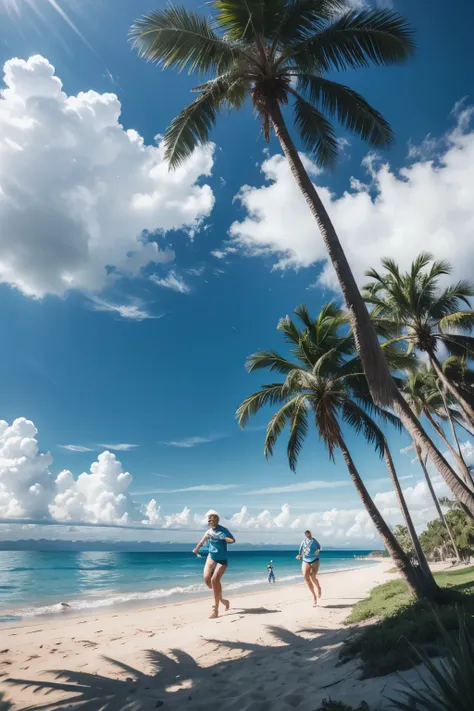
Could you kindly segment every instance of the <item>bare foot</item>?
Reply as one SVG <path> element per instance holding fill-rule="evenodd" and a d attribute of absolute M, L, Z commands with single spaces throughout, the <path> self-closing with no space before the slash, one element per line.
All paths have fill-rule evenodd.
<path fill-rule="evenodd" d="M 214 605 L 212 609 L 213 610 L 209 617 L 209 619 L 214 619 L 218 618 L 218 606 Z"/>
<path fill-rule="evenodd" d="M 313 607 L 317 607 L 318 605 L 318 601 L 316 597 L 314 600 Z"/>
<path fill-rule="evenodd" d="M 226 612 L 229 611 L 230 607 L 230 601 L 221 598 L 221 601 L 224 606 Z"/>

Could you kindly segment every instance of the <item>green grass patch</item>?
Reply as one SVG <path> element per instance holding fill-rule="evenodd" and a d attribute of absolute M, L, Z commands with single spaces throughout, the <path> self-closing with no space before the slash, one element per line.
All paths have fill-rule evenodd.
<path fill-rule="evenodd" d="M 440 627 L 436 620 L 436 616 L 448 632 L 457 631 L 459 622 L 459 609 L 465 610 L 467 627 L 474 633 L 474 567 L 435 574 L 438 585 L 456 592 L 456 602 L 434 607 L 424 602 L 414 602 L 404 581 L 395 580 L 375 588 L 371 591 L 370 597 L 356 604 L 345 623 L 356 624 L 370 620 L 378 620 L 375 624 L 356 632 L 344 646 L 341 655 L 343 662 L 358 656 L 362 663 L 363 677 L 380 676 L 412 667 L 416 662 L 416 654 L 412 646 L 420 646 L 430 655 L 435 656 L 439 651 Z"/>

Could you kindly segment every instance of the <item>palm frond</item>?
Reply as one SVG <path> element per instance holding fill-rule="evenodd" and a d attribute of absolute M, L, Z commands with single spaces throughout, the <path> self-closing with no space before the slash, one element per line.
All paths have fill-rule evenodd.
<path fill-rule="evenodd" d="M 269 370 L 285 374 L 299 367 L 295 364 L 281 356 L 275 350 L 260 350 L 249 356 L 246 363 L 246 367 L 249 372 L 264 368 L 268 368 Z"/>
<path fill-rule="evenodd" d="M 291 421 L 295 407 L 301 396 L 297 396 L 285 403 L 272 417 L 267 427 L 264 448 L 264 456 L 267 459 L 273 455 L 275 445 L 278 439 L 285 427 L 288 421 Z"/>
<path fill-rule="evenodd" d="M 284 3 L 284 10 L 281 15 L 281 19 L 275 37 L 275 41 L 277 45 L 284 47 L 289 43 L 297 42 L 306 39 L 317 31 L 322 29 L 327 21 L 342 13 L 347 7 L 347 2 L 344 0 L 286 0 Z"/>
<path fill-rule="evenodd" d="M 380 457 L 383 457 L 385 449 L 385 436 L 373 419 L 359 406 L 352 400 L 344 399 L 341 409 L 342 413 L 342 419 L 358 434 L 362 434 L 368 443 L 373 446 Z"/>
<path fill-rule="evenodd" d="M 474 337 L 464 335 L 440 333 L 435 335 L 444 345 L 450 355 L 470 359 L 474 358 Z"/>
<path fill-rule="evenodd" d="M 130 38 L 139 55 L 165 68 L 175 67 L 180 71 L 188 69 L 190 73 L 196 71 L 204 73 L 214 71 L 220 74 L 231 66 L 240 51 L 238 44 L 232 43 L 216 34 L 213 24 L 205 16 L 182 7 L 169 5 L 145 15 L 133 24 L 130 31 Z"/>
<path fill-rule="evenodd" d="M 361 95 L 346 86 L 318 76 L 304 75 L 298 75 L 298 87 L 302 94 L 307 94 L 312 104 L 317 104 L 321 111 L 335 119 L 348 130 L 359 136 L 365 141 L 376 147 L 386 147 L 392 144 L 394 140 L 394 134 L 388 123 L 379 112 L 374 109 Z"/>
<path fill-rule="evenodd" d="M 449 313 L 440 320 L 438 325 L 441 331 L 448 331 L 453 329 L 470 332 L 474 327 L 474 311 L 458 311 L 453 313 Z"/>
<path fill-rule="evenodd" d="M 339 149 L 337 139 L 332 126 L 323 115 L 313 106 L 302 97 L 295 92 L 292 92 L 295 98 L 294 105 L 294 116 L 295 126 L 303 144 L 308 152 L 318 164 L 323 167 L 329 167 L 333 165 L 337 157 Z"/>
<path fill-rule="evenodd" d="M 368 9 L 349 12 L 341 16 L 322 30 L 311 37 L 289 46 L 288 56 L 292 58 L 296 65 L 309 73 L 318 72 L 340 71 L 377 65 L 390 65 L 402 63 L 414 54 L 415 47 L 413 30 L 402 16 L 395 12 L 387 9 L 377 10 Z"/>
<path fill-rule="evenodd" d="M 215 124 L 218 110 L 225 95 L 224 89 L 217 86 L 202 94 L 176 117 L 172 121 L 166 132 L 164 140 L 165 146 L 165 156 L 171 168 L 177 167 L 189 157 L 197 146 L 208 141 L 209 132 Z"/>
<path fill-rule="evenodd" d="M 243 401 L 237 410 L 236 415 L 237 420 L 240 427 L 244 428 L 248 422 L 249 418 L 257 413 L 263 407 L 267 405 L 273 405 L 285 401 L 287 397 L 288 392 L 283 383 L 276 383 L 263 386 L 261 390 L 254 393 Z"/>
<path fill-rule="evenodd" d="M 308 431 L 308 407 L 306 397 L 300 396 L 296 401 L 291 415 L 290 432 L 287 448 L 288 459 L 290 468 L 294 472 L 296 469 L 297 461 L 301 451 L 303 443 Z"/>

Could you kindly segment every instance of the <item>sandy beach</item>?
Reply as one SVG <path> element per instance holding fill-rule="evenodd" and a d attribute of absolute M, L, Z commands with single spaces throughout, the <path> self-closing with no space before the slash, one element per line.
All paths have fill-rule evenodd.
<path fill-rule="evenodd" d="M 365 699 L 372 710 L 388 708 L 388 699 L 400 685 L 400 676 L 360 681 L 356 662 L 338 666 L 338 654 L 343 640 L 352 633 L 341 624 L 354 603 L 367 595 L 371 588 L 393 578 L 391 560 L 370 567 L 322 575 L 323 597 L 315 610 L 305 585 L 274 586 L 265 591 L 232 597 L 232 609 L 217 620 L 207 619 L 211 609 L 211 599 L 123 612 L 111 612 L 85 617 L 58 617 L 26 626 L 0 629 L 0 688 L 17 710 L 31 705 L 66 708 L 72 699 L 87 703 L 87 708 L 176 709 L 208 710 L 210 705 L 230 711 L 315 711 L 323 698 L 329 697 L 355 705 Z M 11 679 L 39 682 L 34 686 L 12 683 Z M 403 675 L 413 679 L 417 673 L 413 671 Z"/>

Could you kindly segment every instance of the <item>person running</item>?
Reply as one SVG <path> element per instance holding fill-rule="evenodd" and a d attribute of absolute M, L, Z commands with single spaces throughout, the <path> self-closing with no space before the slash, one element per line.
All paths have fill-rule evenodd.
<path fill-rule="evenodd" d="M 219 614 L 219 602 L 223 604 L 226 611 L 230 609 L 230 602 L 222 597 L 222 585 L 221 580 L 228 566 L 228 559 L 227 544 L 235 543 L 235 539 L 228 529 L 219 524 L 219 515 L 215 512 L 208 513 L 208 523 L 210 527 L 201 540 L 194 549 L 193 553 L 197 555 L 202 546 L 207 542 L 209 547 L 209 551 L 204 570 L 204 581 L 209 588 L 213 590 L 214 596 L 214 604 L 210 619 L 218 618 Z"/>
<path fill-rule="evenodd" d="M 315 608 L 317 605 L 318 597 L 322 596 L 321 588 L 317 576 L 319 569 L 319 555 L 321 546 L 317 540 L 312 536 L 311 531 L 307 530 L 304 533 L 305 537 L 300 546 L 299 552 L 296 558 L 303 560 L 302 565 L 302 573 L 313 597 Z"/>
<path fill-rule="evenodd" d="M 271 583 L 275 583 L 276 581 L 275 579 L 273 562 L 271 559 L 267 567 L 268 575 L 268 582 Z"/>

